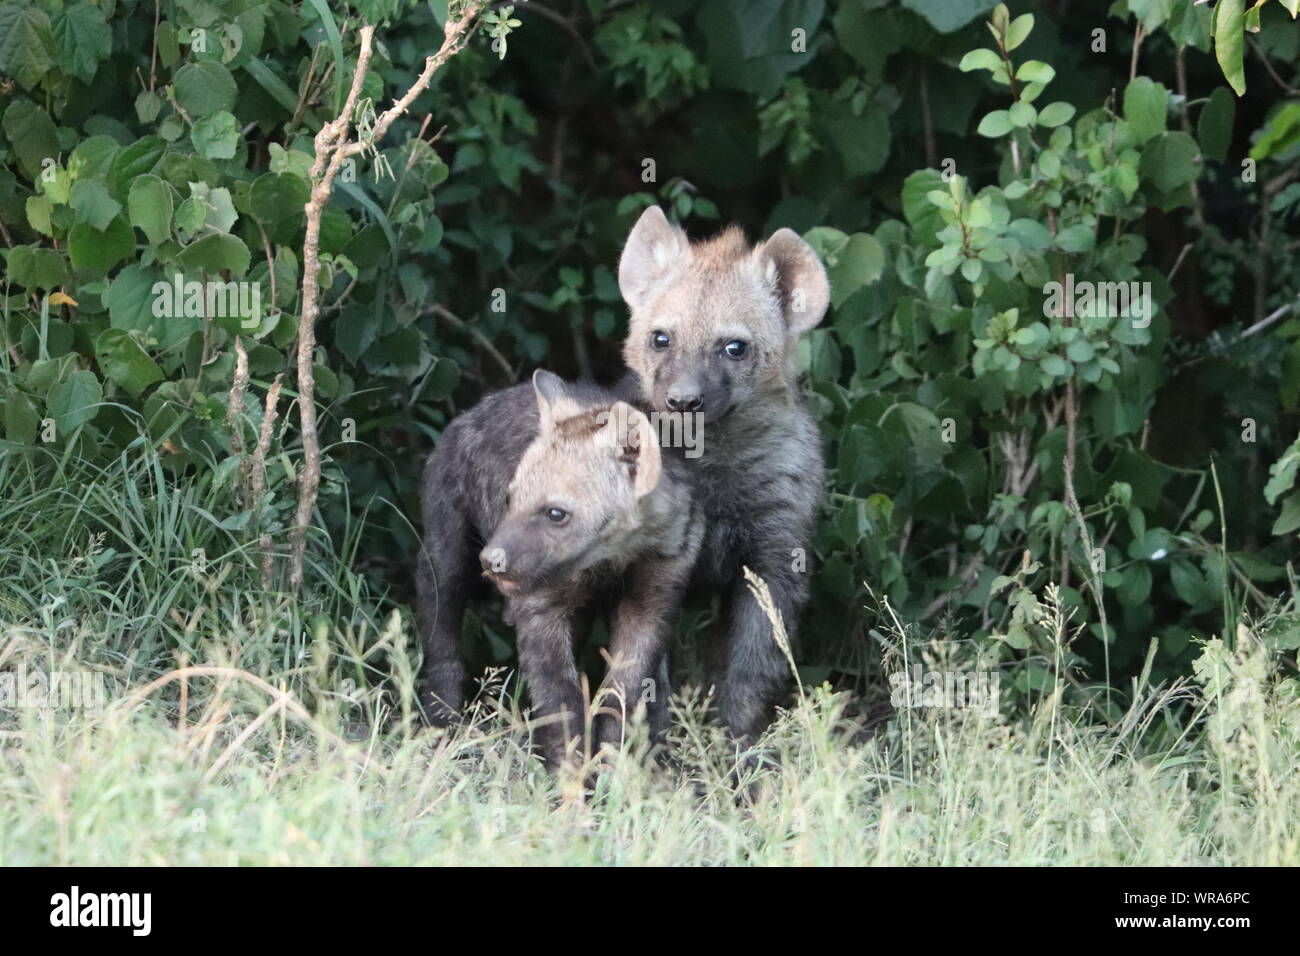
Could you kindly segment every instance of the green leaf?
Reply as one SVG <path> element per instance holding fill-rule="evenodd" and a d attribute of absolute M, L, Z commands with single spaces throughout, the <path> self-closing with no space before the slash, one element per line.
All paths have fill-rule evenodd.
<path fill-rule="evenodd" d="M 776 94 L 787 75 L 811 61 L 815 48 L 811 41 L 824 12 L 825 0 L 783 0 L 779 4 L 767 0 L 729 0 L 725 2 L 699 4 L 695 23 L 705 39 L 707 62 L 711 72 L 711 84 L 717 88 L 743 90 L 766 100 Z M 805 53 L 792 50 L 791 35 L 794 28 L 805 29 L 810 42 Z"/>
<path fill-rule="evenodd" d="M 176 208 L 174 220 L 177 229 L 184 233 L 194 233 L 203 227 L 206 216 L 206 210 L 202 201 L 195 197 L 191 197 L 182 201 Z"/>
<path fill-rule="evenodd" d="M 349 362 L 356 363 L 360 357 L 376 340 L 382 323 L 382 312 L 371 306 L 349 303 L 344 309 L 335 323 L 333 333 L 333 343 Z"/>
<path fill-rule="evenodd" d="M 129 332 L 114 327 L 103 331 L 95 340 L 95 350 L 100 369 L 108 379 L 123 388 L 134 397 L 138 398 L 148 386 L 164 379 L 162 370 Z"/>
<path fill-rule="evenodd" d="M 827 109 L 823 121 L 827 135 L 843 162 L 846 174 L 852 177 L 870 175 L 880 170 L 888 159 L 891 143 L 891 131 L 885 112 L 877 106 L 870 105 L 859 115 L 855 115 L 847 103 L 836 103 Z"/>
<path fill-rule="evenodd" d="M 1069 364 L 1062 358 L 1058 355 L 1050 354 L 1045 356 L 1041 359 L 1039 364 L 1043 371 L 1052 376 L 1060 376 L 1068 374 L 1070 370 Z"/>
<path fill-rule="evenodd" d="M 16 247 L 9 251 L 6 266 L 6 271 L 8 278 L 22 287 L 30 290 L 41 289 L 47 290 L 57 288 L 66 282 L 68 273 L 67 265 L 62 254 L 54 250 L 40 247 L 23 245 Z"/>
<path fill-rule="evenodd" d="M 1132 80 L 1125 89 L 1123 103 L 1124 116 L 1139 144 L 1143 143 L 1165 130 L 1169 96 L 1168 89 L 1142 75 Z"/>
<path fill-rule="evenodd" d="M 78 354 L 71 353 L 48 359 L 38 359 L 32 363 L 24 384 L 27 389 L 43 397 L 47 396 L 50 389 L 78 368 Z"/>
<path fill-rule="evenodd" d="M 109 320 L 112 328 L 144 332 L 147 341 L 156 341 L 158 349 L 164 351 L 178 349 L 194 331 L 201 329 L 201 319 L 184 308 L 185 290 L 175 291 L 176 272 L 164 277 L 152 270 L 136 264 L 129 264 L 112 279 L 102 301 L 109 311 Z"/>
<path fill-rule="evenodd" d="M 1003 61 L 996 51 L 986 48 L 977 48 L 967 52 L 960 61 L 959 68 L 962 72 L 968 72 L 978 69 L 994 70 L 1003 65 Z"/>
<path fill-rule="evenodd" d="M 1069 359 L 1077 364 L 1082 364 L 1091 360 L 1095 354 L 1095 350 L 1089 341 L 1082 337 L 1077 337 L 1067 345 L 1067 355 Z"/>
<path fill-rule="evenodd" d="M 153 123 L 161 111 L 162 99 L 157 93 L 145 90 L 137 96 L 134 104 L 138 120 L 143 124 L 149 124 Z"/>
<path fill-rule="evenodd" d="M 923 17 L 940 33 L 953 33 L 994 8 L 999 0 L 903 0 L 902 6 L 918 13 Z"/>
<path fill-rule="evenodd" d="M 978 134 L 988 137 L 995 138 L 1003 136 L 1010 132 L 1014 125 L 1008 110 L 995 110 L 984 116 L 977 129 Z"/>
<path fill-rule="evenodd" d="M 240 276 L 246 273 L 250 262 L 250 254 L 245 244 L 236 236 L 225 234 L 204 236 L 181 251 L 177 260 L 186 272 L 211 276 L 227 271 L 233 276 Z"/>
<path fill-rule="evenodd" d="M 930 169 L 920 169 L 907 176 L 902 188 L 901 199 L 904 215 L 919 245 L 928 246 L 934 244 L 936 232 L 944 227 L 941 212 L 928 198 L 929 192 L 946 188 L 940 172 Z"/>
<path fill-rule="evenodd" d="M 1252 147 L 1249 154 L 1251 158 L 1258 160 L 1264 159 L 1288 149 L 1300 140 L 1300 102 L 1289 102 L 1277 109 L 1269 119 L 1258 139 Z"/>
<path fill-rule="evenodd" d="M 1119 575 L 1119 582 L 1116 588 L 1116 596 L 1123 607 L 1134 607 L 1143 603 L 1149 598 L 1152 585 L 1152 576 L 1149 563 L 1139 562 L 1121 571 L 1109 572 Z"/>
<path fill-rule="evenodd" d="M 1022 248 L 1028 251 L 1041 251 L 1047 249 L 1051 244 L 1051 235 L 1047 227 L 1036 220 L 1021 218 L 1010 223 L 1007 228 L 1007 234 L 1018 242 Z"/>
<path fill-rule="evenodd" d="M 1199 148 L 1195 140 L 1188 134 L 1179 131 L 1162 133 L 1150 140 L 1143 149 L 1139 167 L 1140 173 L 1163 192 L 1169 192 L 1196 179 L 1201 170 Z"/>
<path fill-rule="evenodd" d="M 425 399 L 433 401 L 443 401 L 453 394 L 459 382 L 460 376 L 460 365 L 449 358 L 436 357 L 433 364 L 428 373 L 422 396 Z"/>
<path fill-rule="evenodd" d="M 0 6 L 0 75 L 12 76 L 25 89 L 32 90 L 54 66 L 54 43 L 47 12 L 34 5 L 18 5 L 7 3 Z"/>
<path fill-rule="evenodd" d="M 1046 128 L 1051 128 L 1059 126 L 1068 121 L 1073 117 L 1076 111 L 1074 106 L 1061 100 L 1048 105 L 1038 112 L 1037 125 Z"/>
<path fill-rule="evenodd" d="M 839 252 L 836 264 L 828 270 L 831 287 L 833 305 L 838 307 L 854 293 L 879 279 L 884 269 L 884 249 L 874 236 L 864 233 L 858 233 L 851 236 L 846 244 Z"/>
<path fill-rule="evenodd" d="M 1276 462 L 1271 465 L 1269 471 L 1270 477 L 1264 488 L 1264 497 L 1269 504 L 1274 504 L 1279 496 L 1293 487 L 1300 464 L 1300 439 L 1297 439 Z"/>
<path fill-rule="evenodd" d="M 100 230 L 86 223 L 78 223 L 73 226 L 68 236 L 68 251 L 73 267 L 90 271 L 101 275 L 106 274 L 119 262 L 133 255 L 136 247 L 134 232 L 125 217 L 119 216 L 110 222 L 106 229 Z"/>
<path fill-rule="evenodd" d="M 1027 60 L 1016 70 L 1016 79 L 1027 83 L 1046 84 L 1052 81 L 1056 75 L 1053 67 L 1046 63 L 1038 60 Z"/>
<path fill-rule="evenodd" d="M 220 110 L 196 121 L 191 131 L 191 140 L 197 152 L 206 159 L 231 159 L 235 156 L 239 140 L 239 131 L 235 116 L 224 110 Z"/>
<path fill-rule="evenodd" d="M 109 175 L 114 161 L 122 148 L 112 137 L 105 135 L 96 135 L 83 140 L 75 146 L 68 158 L 67 169 L 70 176 L 74 179 L 103 178 Z"/>
<path fill-rule="evenodd" d="M 386 367 L 403 368 L 416 365 L 420 362 L 422 341 L 420 335 L 414 328 L 406 327 L 380 339 L 369 349 L 365 357 L 366 365 L 372 369 L 378 369 Z"/>
<path fill-rule="evenodd" d="M 110 189 L 115 197 L 127 197 L 131 185 L 137 177 L 151 172 L 164 156 L 167 148 L 166 142 L 159 136 L 147 136 L 122 149 L 114 158 L 108 177 Z"/>
<path fill-rule="evenodd" d="M 1009 23 L 1005 32 L 1004 42 L 1008 51 L 1014 50 L 1022 44 L 1032 30 L 1034 22 L 1034 15 L 1026 13 L 1017 17 Z"/>
<path fill-rule="evenodd" d="M 154 299 L 152 289 L 159 277 L 152 271 L 133 263 L 123 268 L 111 281 L 103 297 L 103 304 L 108 308 L 111 326 L 120 329 L 148 330 L 155 321 L 152 310 Z"/>
<path fill-rule="evenodd" d="M 59 434 L 65 437 L 93 418 L 103 397 L 101 384 L 92 372 L 79 369 L 51 388 L 47 400 L 47 410 L 54 419 Z"/>
<path fill-rule="evenodd" d="M 1033 106 L 1026 102 L 1016 102 L 1010 107 L 1008 114 L 1011 121 L 1016 128 L 1026 128 L 1033 125 L 1037 116 L 1037 112 Z"/>
<path fill-rule="evenodd" d="M 841 3 L 831 19 L 839 49 L 848 54 L 862 67 L 861 77 L 865 82 L 875 84 L 881 82 L 888 57 L 901 48 L 903 41 L 902 30 L 892 14 L 868 9 L 863 3 Z"/>
<path fill-rule="evenodd" d="M 1057 247 L 1068 253 L 1081 253 L 1092 249 L 1095 243 L 1094 233 L 1092 227 L 1082 224 L 1077 224 L 1061 230 L 1057 233 L 1056 240 Z"/>
<path fill-rule="evenodd" d="M 54 19 L 53 35 L 62 68 L 87 84 L 94 80 L 99 64 L 110 56 L 112 45 L 112 34 L 101 8 L 83 0 L 64 8 Z"/>
<path fill-rule="evenodd" d="M 1141 24 L 1146 33 L 1153 33 L 1167 21 L 1171 13 L 1175 0 L 1127 0 L 1128 11 L 1133 13 Z"/>
<path fill-rule="evenodd" d="M 1214 38 L 1215 56 L 1225 77 L 1238 96 L 1244 95 L 1246 88 L 1244 73 L 1244 39 L 1245 27 L 1244 0 L 1218 0 L 1214 10 Z"/>
<path fill-rule="evenodd" d="M 107 229 L 109 225 L 121 212 L 123 206 L 110 196 L 108 189 L 102 179 L 78 179 L 72 186 L 69 203 L 75 214 L 78 222 L 86 223 L 101 231 Z"/>
<path fill-rule="evenodd" d="M 35 230 L 43 235 L 53 238 L 54 232 L 51 218 L 53 210 L 53 205 L 47 196 L 28 196 L 24 205 L 24 209 L 29 225 Z"/>
<path fill-rule="evenodd" d="M 310 196 L 310 187 L 306 181 L 294 173 L 266 173 L 254 181 L 250 191 L 249 208 L 254 217 L 264 223 L 270 223 L 304 213 L 304 207 Z"/>
<path fill-rule="evenodd" d="M 11 389 L 6 393 L 4 405 L 4 435 L 6 440 L 21 444 L 34 444 L 40 423 L 40 416 L 33 401 L 24 393 Z"/>
<path fill-rule="evenodd" d="M 1171 580 L 1175 591 L 1183 602 L 1194 607 L 1201 603 L 1207 596 L 1207 584 L 1206 580 L 1199 570 L 1189 562 L 1184 560 L 1175 560 L 1170 567 Z"/>
<path fill-rule="evenodd" d="M 386 239 L 392 261 L 396 262 L 398 243 L 391 223 L 385 213 L 357 183 L 343 182 L 336 184 L 336 188 L 356 201 L 375 219 Z"/>
<path fill-rule="evenodd" d="M 132 182 L 128 199 L 128 211 L 131 224 L 141 229 L 152 244 L 156 245 L 170 238 L 174 202 L 171 189 L 163 180 L 153 174 L 144 174 Z"/>
<path fill-rule="evenodd" d="M 0 122 L 23 171 L 34 184 L 42 172 L 42 162 L 47 159 L 55 160 L 59 153 L 57 128 L 46 111 L 27 100 L 14 100 L 6 109 Z"/>
<path fill-rule="evenodd" d="M 175 95 L 178 103 L 193 120 L 221 111 L 229 111 L 233 108 L 237 92 L 237 86 L 229 70 L 221 63 L 211 60 L 204 60 L 184 65 L 176 74 L 174 80 Z"/>
<path fill-rule="evenodd" d="M 1281 513 L 1275 522 L 1271 530 L 1273 535 L 1285 535 L 1300 529 L 1300 494 L 1293 493 L 1284 500 Z"/>
<path fill-rule="evenodd" d="M 156 43 L 160 62 L 168 69 L 173 68 L 179 58 L 179 47 L 176 27 L 168 21 L 164 20 L 159 26 L 156 32 Z"/>
<path fill-rule="evenodd" d="M 1207 102 L 1202 108 L 1198 119 L 1197 136 L 1203 155 L 1216 162 L 1224 162 L 1231 144 L 1236 110 L 1235 101 L 1230 90 L 1225 87 L 1217 87 L 1211 94 Z"/>

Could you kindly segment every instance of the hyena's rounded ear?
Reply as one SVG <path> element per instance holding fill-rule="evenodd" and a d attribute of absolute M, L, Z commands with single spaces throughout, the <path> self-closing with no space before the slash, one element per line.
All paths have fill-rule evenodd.
<path fill-rule="evenodd" d="M 533 373 L 532 382 L 538 404 L 539 422 L 543 432 L 548 431 L 555 421 L 555 406 L 564 393 L 564 381 L 558 376 L 546 370 L 538 369 Z"/>
<path fill-rule="evenodd" d="M 671 224 L 658 206 L 651 206 L 644 211 L 630 233 L 619 262 L 618 282 L 623 298 L 630 307 L 637 308 L 645 304 L 654 289 L 676 274 L 687 261 L 689 254 L 689 241 L 681 228 Z"/>
<path fill-rule="evenodd" d="M 662 472 L 662 460 L 658 436 L 646 415 L 626 402 L 616 402 L 611 409 L 604 427 L 608 443 L 614 447 L 619 461 L 626 466 L 636 497 L 640 498 L 649 493 L 658 485 Z"/>
<path fill-rule="evenodd" d="M 789 335 L 797 336 L 815 327 L 822 319 L 830 302 L 830 287 L 825 267 L 810 245 L 791 229 L 782 227 L 754 251 L 762 266 L 764 279 L 771 284 L 780 303 Z"/>

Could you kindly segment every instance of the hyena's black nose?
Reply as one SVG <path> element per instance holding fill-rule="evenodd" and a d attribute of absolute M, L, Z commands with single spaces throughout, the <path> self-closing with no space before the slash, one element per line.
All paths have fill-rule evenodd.
<path fill-rule="evenodd" d="M 504 576 L 506 565 L 504 549 L 489 543 L 480 553 L 479 557 L 482 570 L 486 574 Z"/>
<path fill-rule="evenodd" d="M 702 409 L 703 403 L 703 396 L 698 392 L 689 392 L 681 391 L 671 393 L 667 396 L 666 401 L 670 411 L 681 412 L 696 412 Z"/>

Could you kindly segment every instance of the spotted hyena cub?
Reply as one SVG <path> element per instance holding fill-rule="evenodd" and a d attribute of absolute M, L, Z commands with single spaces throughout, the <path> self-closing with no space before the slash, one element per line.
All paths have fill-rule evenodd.
<path fill-rule="evenodd" d="M 563 762 L 587 727 L 575 655 L 576 623 L 604 597 L 613 596 L 609 669 L 597 695 L 601 716 L 595 722 L 597 743 L 618 742 L 625 717 L 645 703 L 653 727 L 661 730 L 666 713 L 668 647 L 679 602 L 698 554 L 703 526 L 686 483 L 681 462 L 661 454 L 659 442 L 645 415 L 604 389 L 568 383 L 539 370 L 532 382 L 491 395 L 447 426 L 425 466 L 423 492 L 425 536 L 417 574 L 419 619 L 424 646 L 422 704 L 434 723 L 449 723 L 461 709 L 465 674 L 458 647 L 463 609 L 475 579 L 490 580 L 506 599 L 506 619 L 515 625 L 521 666 L 536 718 L 547 718 L 537 732 L 541 754 L 553 767 Z"/>
<path fill-rule="evenodd" d="M 653 413 L 694 413 L 702 418 L 702 456 L 682 459 L 706 516 L 706 532 L 695 580 L 698 586 L 724 595 L 723 638 L 711 646 L 718 712 L 736 740 L 743 745 L 753 744 L 787 690 L 789 673 L 769 623 L 744 584 L 741 568 L 746 565 L 765 579 L 791 635 L 809 595 L 812 532 L 824 485 L 819 429 L 801 401 L 795 370 L 797 339 L 820 322 L 829 302 L 829 285 L 824 266 L 809 245 L 788 228 L 753 247 L 734 226 L 711 240 L 694 244 L 655 207 L 647 209 L 630 233 L 619 266 L 619 286 L 631 312 L 624 354 L 638 402 Z"/>

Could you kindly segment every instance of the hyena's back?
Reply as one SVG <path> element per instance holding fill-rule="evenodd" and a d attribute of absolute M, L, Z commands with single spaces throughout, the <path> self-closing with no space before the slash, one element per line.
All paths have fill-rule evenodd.
<path fill-rule="evenodd" d="M 424 654 L 420 675 L 420 701 L 430 721 L 442 725 L 454 720 L 462 705 L 465 673 L 459 649 L 460 630 L 466 599 L 475 582 L 474 557 L 488 529 L 483 527 L 490 515 L 503 511 L 510 478 L 537 429 L 536 403 L 526 385 L 490 395 L 467 413 L 454 419 L 445 429 L 425 464 L 422 486 L 423 540 L 417 559 L 417 613 Z"/>

